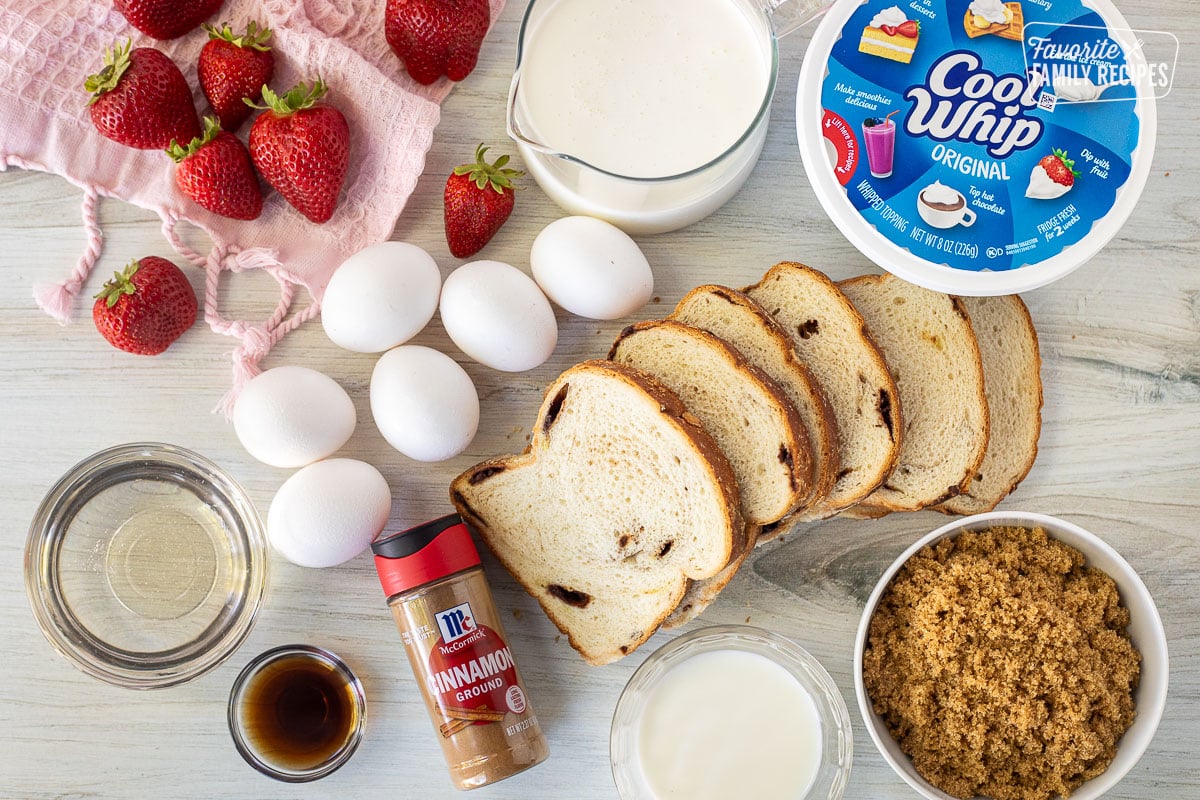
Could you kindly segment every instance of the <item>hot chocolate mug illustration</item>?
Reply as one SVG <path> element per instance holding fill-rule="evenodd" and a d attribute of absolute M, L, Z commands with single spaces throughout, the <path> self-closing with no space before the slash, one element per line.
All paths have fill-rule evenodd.
<path fill-rule="evenodd" d="M 920 216 L 929 226 L 940 229 L 948 229 L 959 225 L 970 227 L 976 220 L 975 212 L 966 207 L 966 199 L 961 193 L 938 180 L 919 191 L 916 205 Z"/>

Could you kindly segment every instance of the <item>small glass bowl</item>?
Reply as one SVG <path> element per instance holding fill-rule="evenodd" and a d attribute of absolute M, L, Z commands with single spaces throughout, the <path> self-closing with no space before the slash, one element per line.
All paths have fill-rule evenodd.
<path fill-rule="evenodd" d="M 43 500 L 30 527 L 25 556 L 25 584 L 34 615 L 48 641 L 83 672 L 117 686 L 141 689 L 166 687 L 190 680 L 217 666 L 241 644 L 250 631 L 267 586 L 267 542 L 261 521 L 247 494 L 215 464 L 194 452 L 163 443 L 133 443 L 106 449 L 83 460 L 62 477 Z"/>
<path fill-rule="evenodd" d="M 361 682 L 345 662 L 329 650 L 302 644 L 278 646 L 258 655 L 246 665 L 236 679 L 230 693 L 227 716 L 229 729 L 237 750 L 246 762 L 267 777 L 290 783 L 312 782 L 336 771 L 350 759 L 362 740 L 366 717 L 366 697 Z"/>
<path fill-rule="evenodd" d="M 822 751 L 819 769 L 803 800 L 837 800 L 843 796 L 851 771 L 853 746 L 851 721 L 843 697 L 830 675 L 812 655 L 791 640 L 766 630 L 750 626 L 728 625 L 706 627 L 678 637 L 651 654 L 635 672 L 622 692 L 615 709 L 610 738 L 610 759 L 615 783 L 622 800 L 655 800 L 655 796 L 640 767 L 638 733 L 642 717 L 653 690 L 681 663 L 698 654 L 719 651 L 736 651 L 761 655 L 787 670 L 810 696 L 815 705 L 821 726 Z"/>

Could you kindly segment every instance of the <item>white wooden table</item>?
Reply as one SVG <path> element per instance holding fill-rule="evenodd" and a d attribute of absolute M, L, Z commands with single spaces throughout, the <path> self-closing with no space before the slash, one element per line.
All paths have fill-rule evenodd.
<path fill-rule="evenodd" d="M 11 170 L 0 174 L 0 411 L 0 783 L 2 798 L 430 798 L 455 796 L 368 556 L 323 572 L 274 561 L 269 595 L 249 641 L 223 665 L 188 685 L 149 693 L 117 689 L 90 679 L 55 654 L 34 623 L 23 588 L 22 561 L 27 526 L 42 495 L 67 468 L 97 449 L 123 442 L 157 439 L 196 449 L 226 467 L 247 488 L 263 513 L 288 472 L 263 466 L 244 453 L 227 422 L 210 412 L 228 382 L 230 342 L 199 324 L 161 358 L 130 357 L 109 347 L 90 324 L 87 300 L 113 270 L 144 254 L 172 257 L 153 214 L 110 200 L 100 205 L 107 240 L 101 261 L 76 306 L 76 324 L 60 328 L 33 306 L 30 285 L 63 277 L 83 247 L 76 188 L 53 176 Z M 1060 515 L 1100 534 L 1134 564 L 1157 601 L 1170 640 L 1171 684 L 1165 716 L 1149 751 L 1109 797 L 1164 800 L 1200 797 L 1200 345 L 1200 67 L 1200 22 L 1191 0 L 1127 0 L 1120 5 L 1134 28 L 1174 30 L 1183 44 L 1174 91 L 1159 104 L 1159 137 L 1153 170 L 1140 205 L 1113 243 L 1073 276 L 1025 296 L 1041 336 L 1046 394 L 1040 457 L 1028 479 L 1003 507 Z M 795 638 L 818 657 L 835 677 L 855 720 L 855 762 L 848 798 L 915 798 L 875 751 L 860 722 L 851 681 L 852 638 L 866 595 L 887 564 L 916 538 L 945 521 L 939 514 L 922 513 L 869 522 L 838 520 L 817 524 L 760 550 L 698 624 L 750 622 Z M 655 270 L 658 299 L 638 317 L 660 316 L 691 287 L 705 281 L 745 286 L 779 259 L 804 260 L 838 279 L 874 270 L 822 213 L 803 175 L 794 134 L 795 82 L 809 34 L 801 31 L 781 43 L 782 73 L 765 154 L 748 184 L 723 210 L 687 230 L 639 240 Z M 508 376 L 471 363 L 452 347 L 437 321 L 416 340 L 454 354 L 476 381 L 482 400 L 481 432 L 466 453 L 439 465 L 420 465 L 390 450 L 371 423 L 366 389 L 375 357 L 343 353 L 312 323 L 285 339 L 264 366 L 294 363 L 322 370 L 343 384 L 355 400 L 361 423 L 343 453 L 375 464 L 390 481 L 395 500 L 390 530 L 448 512 L 446 485 L 461 469 L 487 456 L 522 449 L 544 385 L 573 362 L 602 355 L 624 321 L 597 323 L 559 313 L 560 341 L 551 361 L 528 373 Z M 361 750 L 343 770 L 317 784 L 289 787 L 259 776 L 239 759 L 225 727 L 226 696 L 237 671 L 257 652 L 290 641 L 334 649 L 359 672 L 369 696 L 368 729 Z M 490 798 L 615 798 L 606 751 L 610 718 L 622 685 L 665 634 L 619 664 L 588 668 L 513 580 L 488 560 L 493 585 L 553 752 L 548 763 L 478 794 Z M 486 44 L 479 67 L 447 100 L 425 174 L 392 236 L 428 248 L 446 274 L 457 265 L 443 242 L 440 199 L 444 177 L 482 141 L 505 147 L 503 110 L 523 2 L 512 0 Z M 530 242 L 560 211 L 530 183 L 511 221 L 481 255 L 527 268 Z M 263 315 L 274 303 L 274 282 L 241 275 L 226 290 L 232 309 Z"/>

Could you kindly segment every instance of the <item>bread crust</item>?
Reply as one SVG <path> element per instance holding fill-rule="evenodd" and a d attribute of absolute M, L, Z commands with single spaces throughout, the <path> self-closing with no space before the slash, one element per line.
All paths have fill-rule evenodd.
<path fill-rule="evenodd" d="M 452 481 L 449 490 L 451 503 L 502 565 L 541 606 L 549 618 L 587 662 L 594 665 L 609 663 L 632 652 L 652 635 L 674 610 L 695 578 L 708 578 L 712 575 L 683 576 L 675 592 L 663 605 L 661 613 L 616 650 L 607 652 L 588 652 L 577 639 L 565 620 L 543 601 L 543 587 L 533 586 L 516 569 L 503 550 L 493 545 L 495 534 L 491 525 L 470 505 L 470 487 L 488 480 L 501 472 L 535 467 L 540 452 L 548 447 L 554 424 L 545 425 L 559 390 L 581 372 L 600 372 L 634 387 L 658 404 L 660 413 L 668 423 L 681 433 L 698 453 L 710 473 L 713 485 L 718 487 L 724 512 L 723 549 L 728 555 L 716 575 L 744 557 L 746 534 L 740 515 L 737 485 L 732 471 L 722 451 L 674 393 L 652 377 L 634 368 L 608 361 L 594 360 L 581 363 L 567 370 L 550 385 L 544 394 L 529 446 L 524 453 L 488 459 L 467 469 Z"/>
<path fill-rule="evenodd" d="M 754 525 L 744 525 L 745 534 L 741 550 L 720 573 L 708 579 L 690 582 L 683 596 L 675 609 L 661 625 L 666 629 L 673 629 L 683 625 L 700 615 L 711 603 L 715 601 L 720 593 L 736 575 L 756 545 L 761 527 Z"/>
<path fill-rule="evenodd" d="M 961 495 L 934 506 L 934 510 L 947 514 L 972 514 L 990 512 L 1006 497 L 1013 492 L 1028 474 L 1037 459 L 1044 401 L 1044 387 L 1041 379 L 1042 359 L 1040 353 L 1040 344 L 1036 329 L 1027 305 L 1019 295 L 1009 295 L 1002 299 L 1011 304 L 1021 322 L 1024 333 L 1028 336 L 1032 351 L 1031 372 L 1037 376 L 1036 391 L 1035 413 L 1030 428 L 1032 432 L 1028 440 L 1022 443 L 1029 447 L 1021 466 L 1006 487 L 997 494 L 982 500 L 977 506 L 969 501 L 980 499 L 972 494 L 969 486 Z M 995 445 L 1006 445 L 1011 443 L 989 442 L 989 448 Z M 988 377 L 984 361 L 985 371 L 984 378 L 986 387 Z"/>

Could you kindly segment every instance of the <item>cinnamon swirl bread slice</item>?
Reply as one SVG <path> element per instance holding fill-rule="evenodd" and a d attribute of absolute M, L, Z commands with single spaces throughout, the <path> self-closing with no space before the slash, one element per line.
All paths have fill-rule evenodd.
<path fill-rule="evenodd" d="M 669 318 L 703 329 L 721 338 L 774 381 L 793 404 L 803 423 L 809 447 L 810 492 L 798 510 L 803 510 L 824 499 L 832 488 L 839 469 L 837 434 L 833 411 L 809 370 L 798 358 L 788 335 L 760 305 L 743 293 L 725 286 L 705 285 L 693 289 L 678 304 Z"/>
<path fill-rule="evenodd" d="M 568 369 L 547 389 L 526 453 L 487 460 L 467 470 L 453 480 L 449 495 L 458 512 L 590 664 L 604 664 L 625 656 L 647 640 L 679 603 L 691 581 L 717 576 L 745 547 L 745 533 L 738 511 L 738 496 L 733 474 L 718 447 L 676 396 L 658 382 L 637 370 L 607 361 L 589 361 Z"/>
<path fill-rule="evenodd" d="M 758 303 L 787 331 L 799 359 L 816 379 L 834 413 L 838 438 L 840 466 L 832 490 L 798 519 L 817 519 L 831 516 L 865 498 L 881 484 L 893 468 L 902 438 L 900 420 L 904 412 L 898 401 L 896 387 L 883 356 L 868 332 L 860 314 L 832 281 L 822 273 L 798 263 L 783 262 L 772 267 L 758 283 L 743 291 Z"/>
<path fill-rule="evenodd" d="M 727 457 L 737 481 L 743 519 L 757 525 L 773 522 L 792 512 L 809 495 L 812 476 L 806 431 L 793 405 L 771 379 L 751 364 L 729 344 L 706 331 L 672 320 L 641 322 L 624 329 L 610 350 L 610 359 L 648 372 L 674 392 L 714 439 Z"/>
<path fill-rule="evenodd" d="M 989 436 L 989 419 L 981 356 L 968 313 L 960 298 L 919 287 L 891 274 L 859 276 L 838 284 L 865 320 L 871 336 L 879 344 L 899 391 L 903 417 L 902 444 L 896 466 L 883 485 L 862 502 L 862 511 L 913 511 L 942 503 L 966 490 L 983 460 Z"/>

